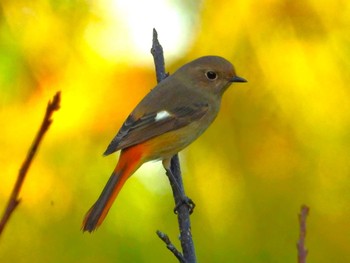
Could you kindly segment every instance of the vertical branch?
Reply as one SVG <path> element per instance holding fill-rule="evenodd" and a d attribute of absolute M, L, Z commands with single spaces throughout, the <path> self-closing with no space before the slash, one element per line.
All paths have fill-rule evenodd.
<path fill-rule="evenodd" d="M 166 243 L 169 250 L 178 258 L 180 262 L 192 263 L 196 262 L 195 250 L 191 232 L 190 215 L 191 210 L 186 204 L 176 207 L 177 214 L 180 233 L 180 238 L 183 254 L 182 256 L 171 243 L 168 237 L 164 234 L 159 231 L 157 233 L 160 238 Z M 176 206 L 177 205 L 184 201 L 182 198 L 185 194 L 181 173 L 179 159 L 177 153 L 171 160 L 171 171 L 174 176 L 168 176 L 172 189 L 175 202 Z M 156 70 L 157 82 L 160 82 L 168 76 L 165 71 L 163 50 L 158 40 L 157 32 L 153 28 L 153 38 L 151 52 L 153 56 Z"/>
<path fill-rule="evenodd" d="M 192 263 L 196 262 L 196 258 L 194 245 L 192 237 L 191 230 L 190 213 L 192 212 L 192 208 L 185 204 L 186 205 L 181 205 L 177 207 L 178 222 L 180 231 L 180 239 L 183 252 L 186 262 Z M 182 198 L 185 194 L 180 167 L 179 156 L 176 154 L 171 160 L 171 171 L 175 178 L 176 182 L 172 182 L 172 177 L 169 177 L 173 192 L 175 201 L 175 205 L 183 202 Z M 177 187 L 178 184 L 181 187 Z"/>
<path fill-rule="evenodd" d="M 306 259 L 308 252 L 306 248 L 305 248 L 306 228 L 306 219 L 308 215 L 309 211 L 309 206 L 308 208 L 305 204 L 301 207 L 301 211 L 299 215 L 298 214 L 299 220 L 299 224 L 300 228 L 299 233 L 299 239 L 297 244 L 298 258 L 298 263 L 306 263 Z"/>
<path fill-rule="evenodd" d="M 57 92 L 53 98 L 52 103 L 50 100 L 48 103 L 43 121 L 39 130 L 35 138 L 19 171 L 17 179 L 6 207 L 0 222 L 0 235 L 1 235 L 10 217 L 20 202 L 19 195 L 22 186 L 27 173 L 41 141 L 42 141 L 43 137 L 49 128 L 52 122 L 52 118 L 53 112 L 58 110 L 60 106 L 60 92 Z"/>

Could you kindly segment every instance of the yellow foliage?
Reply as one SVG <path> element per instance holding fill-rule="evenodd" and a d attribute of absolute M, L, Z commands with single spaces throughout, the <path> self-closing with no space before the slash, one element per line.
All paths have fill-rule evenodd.
<path fill-rule="evenodd" d="M 40 0 L 36 1 L 3 1 L 0 5 L 0 140 L 0 161 L 3 166 L 0 187 L 0 205 L 5 206 L 18 170 L 42 119 L 47 102 L 57 90 L 62 90 L 62 103 L 30 169 L 21 193 L 22 200 L 1 238 L 0 262 L 27 262 L 34 258 L 36 262 L 176 262 L 153 233 L 158 229 L 168 233 L 177 246 L 177 228 L 170 191 L 162 169 L 152 164 L 144 166 L 126 185 L 103 226 L 91 236 L 79 233 L 82 218 L 103 187 L 116 162 L 116 157 L 101 158 L 103 151 L 133 107 L 156 83 L 150 52 L 152 27 L 156 27 L 164 49 L 167 69 L 172 72 L 181 64 L 203 55 L 221 55 L 233 62 L 239 75 L 249 80 L 246 86 L 234 85 L 225 95 L 220 115 L 212 127 L 181 155 L 186 192 L 198 204 L 192 217 L 192 226 L 199 262 L 296 262 L 296 244 L 298 236 L 297 212 L 303 203 L 311 207 L 308 223 L 307 243 L 310 262 L 349 262 L 350 224 L 349 194 L 350 178 L 350 128 L 349 60 L 350 6 L 349 2 L 305 1 L 301 2 L 285 1 L 155 1 L 140 2 L 134 1 L 55 1 Z"/>

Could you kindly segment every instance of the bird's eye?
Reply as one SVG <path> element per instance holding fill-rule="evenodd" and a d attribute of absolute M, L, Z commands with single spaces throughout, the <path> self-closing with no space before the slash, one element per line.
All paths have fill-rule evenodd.
<path fill-rule="evenodd" d="M 207 71 L 205 74 L 208 79 L 211 80 L 215 80 L 217 78 L 217 74 L 213 71 Z"/>

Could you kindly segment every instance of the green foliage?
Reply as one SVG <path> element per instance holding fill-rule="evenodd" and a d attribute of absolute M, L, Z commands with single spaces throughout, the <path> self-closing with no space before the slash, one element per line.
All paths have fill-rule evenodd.
<path fill-rule="evenodd" d="M 308 262 L 350 262 L 348 247 L 350 242 L 349 207 L 350 164 L 349 149 L 349 54 L 349 4 L 308 1 L 296 4 L 290 2 L 204 1 L 201 6 L 194 5 L 178 27 L 188 29 L 192 34 L 184 36 L 186 48 L 177 57 L 177 65 L 203 55 L 221 55 L 233 62 L 239 75 L 250 81 L 245 85 L 235 85 L 226 92 L 219 117 L 207 132 L 180 155 L 186 190 L 197 206 L 192 217 L 192 229 L 199 262 L 297 262 L 298 215 L 301 204 L 311 206 L 306 243 L 309 250 Z M 154 233 L 158 229 L 166 233 L 179 247 L 176 217 L 172 214 L 173 202 L 165 175 L 159 164 L 144 165 L 126 184 L 103 225 L 92 235 L 80 233 L 80 225 L 85 213 L 101 191 L 117 161 L 113 156 L 102 158 L 103 151 L 135 104 L 149 91 L 156 82 L 150 53 L 145 55 L 150 66 L 145 66 L 145 59 L 134 55 L 137 44 L 133 43 L 119 6 L 108 2 L 58 1 L 6 1 L 1 3 L 0 38 L 0 118 L 3 122 L 0 139 L 2 172 L 0 188 L 0 205 L 4 207 L 22 161 L 43 115 L 47 100 L 58 90 L 62 90 L 62 108 L 54 117 L 54 122 L 43 142 L 22 189 L 21 202 L 0 240 L 0 262 L 177 262 Z M 163 44 L 168 71 L 172 72 L 177 66 L 167 57 L 168 47 Z M 149 37 L 141 45 L 150 49 L 153 28 L 149 27 Z M 160 42 L 166 41 L 169 36 L 159 31 Z M 171 23 L 163 17 L 158 24 Z"/>

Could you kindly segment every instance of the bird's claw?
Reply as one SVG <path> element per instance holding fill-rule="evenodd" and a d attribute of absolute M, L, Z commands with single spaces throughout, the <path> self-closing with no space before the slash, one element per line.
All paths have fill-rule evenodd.
<path fill-rule="evenodd" d="M 173 211 L 174 211 L 175 214 L 178 214 L 178 210 L 180 206 L 185 205 L 187 206 L 189 210 L 189 214 L 192 214 L 196 205 L 195 204 L 191 199 L 186 196 L 184 196 L 176 205 Z"/>

